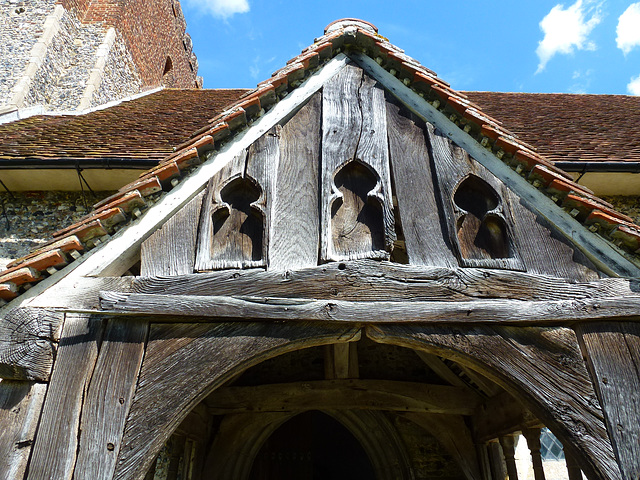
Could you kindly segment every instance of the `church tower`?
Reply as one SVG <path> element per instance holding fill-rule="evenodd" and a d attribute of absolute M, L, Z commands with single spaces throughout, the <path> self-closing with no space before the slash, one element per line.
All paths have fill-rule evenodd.
<path fill-rule="evenodd" d="M 34 108 L 43 111 L 80 111 L 160 86 L 186 88 L 201 86 L 201 79 L 196 76 L 198 65 L 178 0 L 10 0 L 0 5 L 3 26 L 0 30 L 0 114 Z"/>

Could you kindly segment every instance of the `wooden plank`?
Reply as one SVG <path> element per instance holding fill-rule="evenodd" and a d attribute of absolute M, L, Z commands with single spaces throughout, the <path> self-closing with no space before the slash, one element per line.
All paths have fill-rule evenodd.
<path fill-rule="evenodd" d="M 76 457 L 82 406 L 98 354 L 98 350 L 104 328 L 102 318 L 83 314 L 67 314 L 65 320 L 62 334 L 51 379 L 29 468 L 29 479 L 53 478 L 63 480 L 72 478 Z"/>
<path fill-rule="evenodd" d="M 321 230 L 321 260 L 345 260 L 361 258 L 388 258 L 395 235 L 389 167 L 384 91 L 358 67 L 348 66 L 326 84 L 323 90 L 322 117 Z"/>
<path fill-rule="evenodd" d="M 270 412 L 299 410 L 303 411 L 314 410 L 348 409 L 383 410 L 457 415 L 471 415 L 479 403 L 477 399 L 470 398 L 465 388 L 409 382 L 378 380 L 341 379 L 337 380 L 309 381 L 262 385 L 247 387 L 225 387 L 217 390 L 206 399 L 211 414 L 220 415 L 251 412 Z"/>
<path fill-rule="evenodd" d="M 141 276 L 166 275 L 164 276 L 186 274 L 194 272 L 197 232 L 204 191 L 190 201 L 158 230 L 141 244 Z"/>
<path fill-rule="evenodd" d="M 591 232 L 541 192 L 537 190 L 508 166 L 483 147 L 472 137 L 463 131 L 423 98 L 408 88 L 398 79 L 385 70 L 367 55 L 357 52 L 350 52 L 349 56 L 367 73 L 377 80 L 415 114 L 425 121 L 433 124 L 455 143 L 464 149 L 516 193 L 527 207 L 547 220 L 571 245 L 580 250 L 603 272 L 613 276 L 632 277 L 640 277 L 640 267 L 628 259 L 606 240 Z"/>
<path fill-rule="evenodd" d="M 473 433 L 476 442 L 483 443 L 516 432 L 521 431 L 523 428 L 543 426 L 539 420 L 524 406 L 512 396 L 506 392 L 504 392 L 486 400 L 479 406 L 472 419 Z"/>
<path fill-rule="evenodd" d="M 319 69 L 308 76 L 303 83 L 276 104 L 249 128 L 243 130 L 219 150 L 208 154 L 206 160 L 198 169 L 198 175 L 189 176 L 171 191 L 171 195 L 164 196 L 136 223 L 126 229 L 126 235 L 117 235 L 106 244 L 94 250 L 91 254 L 71 264 L 63 270 L 39 283 L 5 307 L 0 308 L 0 314 L 29 302 L 57 283 L 55 287 L 48 291 L 49 298 L 66 295 L 81 278 L 88 276 L 118 276 L 127 271 L 139 254 L 141 243 L 160 227 L 181 208 L 204 189 L 209 179 L 240 151 L 246 148 L 275 125 L 289 117 L 291 113 L 307 102 L 310 97 L 323 87 L 325 82 L 342 69 L 348 61 L 347 57 L 341 53 L 326 63 Z"/>
<path fill-rule="evenodd" d="M 243 251 L 239 230 L 241 226 L 236 223 L 240 219 L 233 214 L 231 205 L 220 196 L 223 188 L 234 180 L 244 178 L 247 154 L 246 150 L 242 150 L 221 168 L 219 172 L 210 179 L 205 192 L 201 212 L 201 216 L 199 224 L 195 262 L 195 270 L 208 270 L 220 268 L 242 268 L 244 262 L 238 257 L 238 253 Z M 221 226 L 222 231 L 214 232 L 214 214 L 221 212 L 228 214 L 230 218 L 226 225 Z M 239 239 L 240 245 L 235 244 Z"/>
<path fill-rule="evenodd" d="M 141 321 L 128 322 L 117 318 L 109 320 L 95 368 L 84 404 L 81 421 L 81 433 L 78 449 L 78 459 L 75 467 L 74 478 L 83 478 L 101 480 L 109 480 L 113 477 L 117 457 L 123 443 L 122 438 L 125 423 L 131 404 L 145 348 L 145 343 L 149 327 L 148 323 Z"/>
<path fill-rule="evenodd" d="M 464 301 L 456 302 L 439 301 L 391 302 L 361 302 L 337 300 L 316 300 L 273 297 L 187 296 L 101 292 L 101 308 L 110 314 L 133 315 L 158 315 L 157 321 L 175 322 L 190 317 L 198 317 L 212 321 L 227 319 L 270 321 L 276 320 L 349 322 L 358 323 L 420 323 L 424 324 L 463 323 L 522 325 L 538 324 L 557 325 L 579 321 L 618 320 L 638 320 L 640 297 L 613 297 L 590 300 L 527 301 L 504 299 Z"/>
<path fill-rule="evenodd" d="M 470 158 L 467 152 L 458 147 L 429 123 L 425 131 L 431 146 L 434 167 L 440 199 L 450 241 L 462 266 L 473 267 L 504 268 L 518 270 L 526 270 L 515 244 L 513 227 L 518 220 L 513 215 L 509 203 L 505 201 L 507 196 L 505 185 L 489 172 L 481 164 Z M 482 227 L 489 217 L 496 221 L 493 230 L 500 229 L 500 235 L 493 231 L 493 237 L 498 236 L 505 243 L 497 246 L 494 241 L 485 243 Z M 467 199 L 464 195 L 473 195 Z"/>
<path fill-rule="evenodd" d="M 436 199 L 429 151 L 422 125 L 407 111 L 403 109 L 394 98 L 388 95 L 386 108 L 391 166 L 400 222 L 404 236 L 409 263 L 413 265 L 427 265 L 449 267 L 457 267 L 458 263 L 453 253 L 445 240 L 447 235 L 443 229 L 440 217 L 441 209 Z"/>
<path fill-rule="evenodd" d="M 13 381 L 1 379 L 0 384 L 0 442 L 0 478 L 8 480 L 20 479 L 24 477 L 35 436 L 46 391 L 48 386 L 42 383 Z"/>
<path fill-rule="evenodd" d="M 269 244 L 269 268 L 273 270 L 289 270 L 315 266 L 318 262 L 319 236 L 319 198 L 318 200 L 320 150 L 321 94 L 317 92 L 297 114 L 284 125 L 281 132 L 280 151 L 274 194 Z"/>
<path fill-rule="evenodd" d="M 520 202 L 519 198 L 512 190 L 506 190 L 504 199 L 510 206 L 514 217 L 518 219 L 513 228 L 515 245 L 524 263 L 527 267 L 527 271 L 534 274 L 550 275 L 580 282 L 596 281 L 600 276 L 594 264 L 576 247 L 555 231 L 556 229 L 545 219 L 528 208 Z"/>
<path fill-rule="evenodd" d="M 56 287 L 52 287 L 51 291 L 38 297 L 29 305 L 34 308 L 45 308 L 67 310 L 71 309 L 91 311 L 99 309 L 99 299 L 98 294 L 100 290 L 129 291 L 136 277 L 129 276 L 125 277 L 86 277 L 79 279 L 62 292 L 57 290 Z"/>
<path fill-rule="evenodd" d="M 47 309 L 18 308 L 7 313 L 0 323 L 0 378 L 19 380 L 48 380 L 51 372 L 56 345 L 54 341 L 58 339 L 60 329 L 62 322 L 63 314 Z"/>
<path fill-rule="evenodd" d="M 566 328 L 522 328 L 479 326 L 457 326 L 453 328 L 429 326 L 394 326 L 367 327 L 367 335 L 375 341 L 419 349 L 423 349 L 471 367 L 498 384 L 521 401 L 546 425 L 552 428 L 563 444 L 573 445 L 586 475 L 590 478 L 613 479 L 621 477 L 606 430 L 601 409 L 587 371 L 573 330 Z"/>
<path fill-rule="evenodd" d="M 262 214 L 262 265 L 269 265 L 269 259 L 268 255 L 269 249 L 270 229 L 272 221 L 272 215 L 273 193 L 280 154 L 279 145 L 282 127 L 277 125 L 250 146 L 248 152 L 245 170 L 245 177 L 254 179 L 262 190 L 259 198 L 250 205 L 259 210 Z M 290 235 L 294 232 L 289 231 Z"/>
<path fill-rule="evenodd" d="M 190 410 L 215 389 L 243 370 L 274 356 L 301 348 L 341 342 L 357 341 L 360 337 L 359 328 L 304 324 L 294 326 L 284 324 L 270 325 L 255 323 L 226 323 L 217 325 L 205 324 L 152 325 L 149 341 L 134 400 L 127 422 L 123 442 L 126 448 L 121 449 L 114 479 L 130 479 L 142 477 L 166 440 Z"/>
<path fill-rule="evenodd" d="M 454 459 L 468 480 L 482 480 L 481 470 L 479 460 L 477 455 L 475 443 L 472 438 L 471 433 L 463 417 L 459 415 L 433 415 L 414 413 L 407 413 L 402 416 L 412 421 L 427 431 L 438 440 Z"/>
<path fill-rule="evenodd" d="M 463 268 L 450 269 L 446 268 L 423 267 L 367 260 L 331 263 L 316 267 L 293 271 L 280 272 L 262 271 L 226 271 L 180 276 L 173 278 L 152 277 L 135 279 L 132 290 L 137 293 L 187 295 L 241 295 L 366 301 L 370 300 L 423 301 L 431 300 L 448 301 L 463 301 L 482 298 L 498 298 L 528 300 L 578 300 L 629 295 L 635 295 L 636 287 L 627 279 L 608 279 L 587 283 L 577 283 L 554 277 L 502 270 Z M 125 288 L 110 288 L 107 284 L 102 290 L 121 291 Z"/>
<path fill-rule="evenodd" d="M 629 323 L 606 323 L 589 325 L 581 324 L 576 328 L 603 408 L 608 429 L 624 480 L 637 479 L 640 475 L 640 399 L 640 325 Z"/>

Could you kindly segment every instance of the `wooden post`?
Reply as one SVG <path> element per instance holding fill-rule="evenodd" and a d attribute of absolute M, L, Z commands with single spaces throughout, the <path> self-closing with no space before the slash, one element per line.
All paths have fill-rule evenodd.
<path fill-rule="evenodd" d="M 530 451 L 532 460 L 535 480 L 545 480 L 545 477 L 540 450 L 541 450 L 540 438 L 541 428 L 530 428 L 528 429 L 523 429 L 522 432 L 527 442 L 528 447 Z"/>
<path fill-rule="evenodd" d="M 569 452 L 565 449 L 564 451 L 567 471 L 569 480 L 582 480 L 583 478 L 581 470 L 574 456 Z"/>
<path fill-rule="evenodd" d="M 507 480 L 507 475 L 505 461 L 499 442 L 493 441 L 487 444 L 487 447 L 491 469 L 491 475 L 493 480 Z"/>
<path fill-rule="evenodd" d="M 518 480 L 518 475 L 515 460 L 515 438 L 512 434 L 507 436 L 503 436 L 499 438 L 500 445 L 502 448 L 506 465 L 507 472 L 509 480 Z"/>

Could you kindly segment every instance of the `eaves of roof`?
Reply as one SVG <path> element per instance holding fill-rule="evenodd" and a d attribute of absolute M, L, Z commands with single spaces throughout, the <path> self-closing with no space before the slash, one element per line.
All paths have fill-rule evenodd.
<path fill-rule="evenodd" d="M 532 146 L 507 129 L 502 123 L 486 113 L 466 95 L 453 89 L 433 72 L 407 56 L 364 22 L 331 24 L 322 37 L 266 80 L 227 106 L 221 113 L 210 119 L 184 143 L 136 181 L 121 188 L 119 192 L 94 206 L 94 211 L 78 222 L 54 234 L 54 240 L 25 257 L 14 261 L 0 275 L 0 298 L 11 300 L 32 284 L 49 275 L 89 250 L 108 240 L 111 235 L 140 215 L 162 195 L 169 191 L 214 151 L 219 149 L 294 90 L 310 75 L 339 53 L 352 51 L 365 54 L 424 99 L 483 147 L 563 208 L 588 228 L 614 244 L 620 252 L 637 263 L 640 246 L 640 227 L 583 187 L 573 182 L 568 174 L 557 168 Z M 175 116 L 186 118 L 178 109 Z"/>
<path fill-rule="evenodd" d="M 74 165 L 75 161 L 90 164 L 94 161 L 107 162 L 112 167 L 138 163 L 146 167 L 157 163 L 173 152 L 173 148 L 208 121 L 212 112 L 220 111 L 244 93 L 247 89 L 218 89 L 206 92 L 200 89 L 163 89 L 153 93 L 120 103 L 109 108 L 97 110 L 81 115 L 39 115 L 0 125 L 0 168 L 13 168 L 27 165 L 48 167 L 57 163 Z"/>

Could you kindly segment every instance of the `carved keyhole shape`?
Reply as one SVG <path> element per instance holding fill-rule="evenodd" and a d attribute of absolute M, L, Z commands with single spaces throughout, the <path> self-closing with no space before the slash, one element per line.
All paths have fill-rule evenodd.
<path fill-rule="evenodd" d="M 506 226 L 504 220 L 494 212 L 500 204 L 500 198 L 490 185 L 478 177 L 470 176 L 459 185 L 454 195 L 454 202 L 464 212 L 458 218 L 456 227 L 461 256 L 467 259 L 493 259 L 510 257 L 509 242 Z"/>
<path fill-rule="evenodd" d="M 384 227 L 382 213 L 382 206 L 379 199 L 373 195 L 378 183 L 378 178 L 370 169 L 358 162 L 352 161 L 343 167 L 334 177 L 334 183 L 340 195 L 333 201 L 332 210 L 331 230 L 334 253 L 344 258 L 361 258 L 367 253 L 384 249 Z"/>
<path fill-rule="evenodd" d="M 261 193 L 259 188 L 251 182 L 243 178 L 239 178 L 232 181 L 221 190 L 220 197 L 223 203 L 212 215 L 212 223 L 213 233 L 212 246 L 213 258 L 219 261 L 238 262 L 258 261 L 262 259 L 263 253 L 263 232 L 264 228 L 263 215 L 259 210 L 251 205 L 260 198 Z"/>

